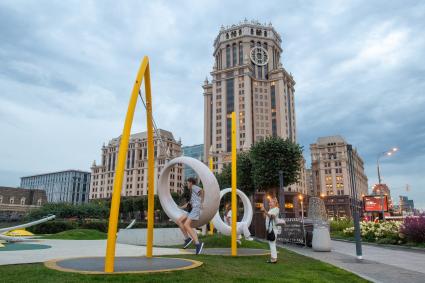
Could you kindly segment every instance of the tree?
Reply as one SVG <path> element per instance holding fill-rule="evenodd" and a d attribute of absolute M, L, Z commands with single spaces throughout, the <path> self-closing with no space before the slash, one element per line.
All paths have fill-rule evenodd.
<path fill-rule="evenodd" d="M 256 143 L 251 147 L 250 154 L 252 165 L 252 174 L 253 182 L 256 188 L 263 191 L 275 190 L 279 185 L 279 171 L 282 170 L 283 172 L 284 185 L 287 186 L 297 182 L 299 177 L 300 169 L 300 165 L 303 159 L 301 146 L 292 142 L 287 139 L 286 140 L 279 137 L 268 137 L 264 140 Z"/>
<path fill-rule="evenodd" d="M 237 161 L 237 187 L 242 191 L 248 195 L 252 195 L 255 191 L 255 187 L 253 182 L 252 173 L 252 164 L 250 154 L 250 152 L 241 152 L 238 154 Z"/>
<path fill-rule="evenodd" d="M 220 189 L 223 189 L 231 187 L 231 164 L 224 164 L 221 173 L 219 173 L 215 174 L 216 177 L 219 184 Z"/>

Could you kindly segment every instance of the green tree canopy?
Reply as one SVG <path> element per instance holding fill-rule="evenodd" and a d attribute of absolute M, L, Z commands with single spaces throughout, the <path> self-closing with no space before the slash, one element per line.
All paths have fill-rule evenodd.
<path fill-rule="evenodd" d="M 252 164 L 250 154 L 250 152 L 241 152 L 238 154 L 237 161 L 237 187 L 249 196 L 250 195 L 252 195 L 255 191 L 255 187 L 253 182 L 252 173 Z"/>
<path fill-rule="evenodd" d="M 267 138 L 254 144 L 251 148 L 250 154 L 252 165 L 252 175 L 254 186 L 260 190 L 267 190 L 279 187 L 279 171 L 282 170 L 283 172 L 284 185 L 287 186 L 295 183 L 298 181 L 300 170 L 300 166 L 303 158 L 302 153 L 302 147 L 298 144 L 292 142 L 278 137 L 267 137 Z"/>

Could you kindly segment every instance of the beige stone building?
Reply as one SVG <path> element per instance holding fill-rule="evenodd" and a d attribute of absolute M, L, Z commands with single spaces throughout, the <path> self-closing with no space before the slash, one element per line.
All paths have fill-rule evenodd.
<path fill-rule="evenodd" d="M 131 135 L 127 155 L 122 191 L 122 196 L 139 196 L 147 194 L 147 132 L 142 132 Z M 107 145 L 102 147 L 102 155 L 100 164 L 96 166 L 96 161 L 91 168 L 92 175 L 89 198 L 91 199 L 110 198 L 112 194 L 114 175 L 118 156 L 120 137 L 111 140 Z M 162 169 L 167 161 L 181 155 L 181 142 L 175 140 L 172 133 L 166 130 L 158 129 L 159 135 L 155 133 L 154 138 L 155 160 L 155 181 L 156 183 Z M 182 164 L 173 168 L 169 177 L 169 183 L 171 192 L 178 192 L 182 186 L 182 175 L 183 173 Z M 156 194 L 157 186 L 155 182 L 155 192 Z"/>
<path fill-rule="evenodd" d="M 214 162 L 214 171 L 220 172 L 224 163 L 230 162 L 231 142 L 231 112 L 235 112 L 237 116 L 237 142 L 238 150 L 247 150 L 255 142 L 267 136 L 279 136 L 296 142 L 296 128 L 294 104 L 294 88 L 295 82 L 291 74 L 287 72 L 281 63 L 282 49 L 282 38 L 271 25 L 245 21 L 236 25 L 222 27 L 214 42 L 214 54 L 215 62 L 211 73 L 212 79 L 211 83 L 206 79 L 203 86 L 204 104 L 204 160 L 208 160 L 209 156 L 213 156 Z"/>
<path fill-rule="evenodd" d="M 347 143 L 343 137 L 338 136 L 319 137 L 316 143 L 310 145 L 312 164 L 312 173 L 314 194 L 318 196 L 342 196 L 344 195 L 352 197 L 353 195 L 351 191 L 351 182 L 348 165 Z M 368 180 L 365 174 L 363 161 L 359 155 L 356 149 L 353 148 L 353 157 L 354 169 L 357 191 L 357 198 L 360 200 L 362 196 L 368 194 Z"/>

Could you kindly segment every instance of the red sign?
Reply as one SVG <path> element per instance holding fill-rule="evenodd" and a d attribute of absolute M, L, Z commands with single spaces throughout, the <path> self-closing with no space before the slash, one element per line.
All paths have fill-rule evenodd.
<path fill-rule="evenodd" d="M 364 209 L 365 212 L 381 212 L 382 210 L 382 204 L 384 207 L 384 211 L 388 211 L 388 201 L 387 196 L 384 196 L 375 195 L 371 196 L 365 196 L 363 197 Z"/>

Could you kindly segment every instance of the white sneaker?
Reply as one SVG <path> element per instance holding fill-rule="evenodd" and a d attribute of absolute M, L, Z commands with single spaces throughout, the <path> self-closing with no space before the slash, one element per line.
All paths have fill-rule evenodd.
<path fill-rule="evenodd" d="M 248 237 L 246 237 L 245 240 L 249 241 L 253 241 L 254 239 L 250 236 Z"/>

